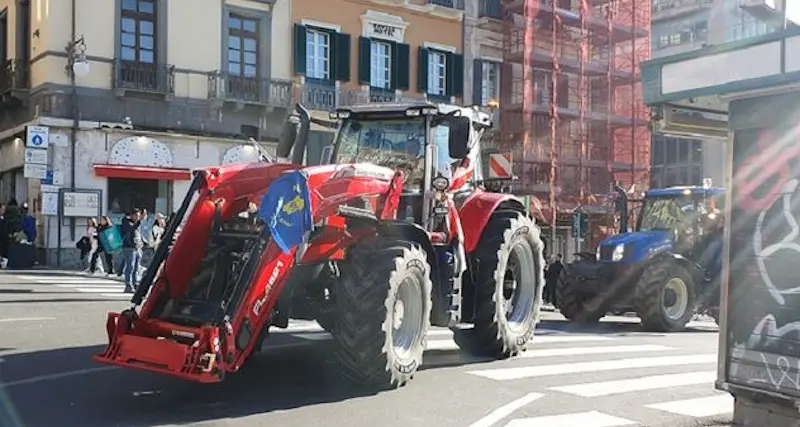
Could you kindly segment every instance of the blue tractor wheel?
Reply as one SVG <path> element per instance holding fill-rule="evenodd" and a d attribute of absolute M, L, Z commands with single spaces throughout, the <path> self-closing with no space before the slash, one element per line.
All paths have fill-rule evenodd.
<path fill-rule="evenodd" d="M 556 304 L 561 314 L 570 321 L 585 324 L 596 324 L 603 317 L 605 313 L 599 313 L 588 310 L 587 305 L 589 301 L 585 295 L 581 295 L 577 290 L 576 275 L 570 273 L 571 267 L 580 267 L 580 260 L 576 265 L 565 265 L 561 271 L 558 280 L 556 288 Z"/>
<path fill-rule="evenodd" d="M 664 259 L 652 263 L 645 268 L 637 284 L 635 298 L 635 308 L 645 330 L 653 332 L 674 332 L 683 330 L 694 314 L 696 306 L 696 288 L 694 278 L 686 268 L 673 260 Z"/>

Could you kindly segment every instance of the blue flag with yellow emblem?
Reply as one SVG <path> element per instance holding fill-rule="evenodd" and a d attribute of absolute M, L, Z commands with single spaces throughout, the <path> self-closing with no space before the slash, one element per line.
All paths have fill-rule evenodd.
<path fill-rule="evenodd" d="M 262 199 L 259 211 L 259 215 L 269 228 L 272 238 L 285 254 L 293 248 L 303 243 L 305 234 L 313 229 L 313 223 L 309 191 L 306 177 L 300 170 L 286 173 L 271 183 L 268 191 Z"/>

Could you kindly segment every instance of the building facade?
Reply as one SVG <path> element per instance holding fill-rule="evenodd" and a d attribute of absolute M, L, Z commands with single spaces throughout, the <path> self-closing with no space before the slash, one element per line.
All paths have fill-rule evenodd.
<path fill-rule="evenodd" d="M 280 125 L 293 101 L 290 59 L 291 12 L 288 0 L 228 0 L 216 2 L 189 0 L 63 0 L 0 0 L 0 104 L 0 201 L 16 198 L 20 203 L 28 202 L 39 221 L 39 245 L 47 252 L 42 262 L 70 265 L 76 261 L 75 241 L 82 235 L 86 216 L 102 214 L 117 218 L 134 206 L 169 215 L 184 199 L 192 168 L 258 159 L 258 149 L 246 141 L 249 136 L 268 145 L 280 134 Z"/>
<path fill-rule="evenodd" d="M 741 0 L 653 0 L 652 29 L 652 57 L 657 58 L 700 49 L 705 46 L 721 44 L 766 34 L 775 30 L 774 26 L 757 18 L 741 7 Z M 703 178 L 711 178 L 713 182 L 723 186 L 725 180 L 724 165 L 727 158 L 725 144 L 718 141 L 697 139 L 677 138 L 661 134 L 654 134 L 652 140 L 652 161 L 651 186 L 658 187 L 681 185 L 701 185 Z M 713 105 L 697 106 L 717 110 L 719 106 Z"/>

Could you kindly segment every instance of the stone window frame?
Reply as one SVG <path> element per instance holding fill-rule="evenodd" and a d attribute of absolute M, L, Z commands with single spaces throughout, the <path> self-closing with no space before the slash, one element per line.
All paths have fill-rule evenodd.
<path fill-rule="evenodd" d="M 220 41 L 221 45 L 220 72 L 228 76 L 229 63 L 228 58 L 228 45 L 229 29 L 228 24 L 229 16 L 232 14 L 256 20 L 258 24 L 259 43 L 258 50 L 258 78 L 265 80 L 271 79 L 272 69 L 271 71 L 272 24 L 274 5 L 276 0 L 251 0 L 257 3 L 266 4 L 270 6 L 268 11 L 234 5 L 230 5 L 223 2 L 222 6 L 221 25 L 221 32 Z"/>
<path fill-rule="evenodd" d="M 156 5 L 156 26 L 155 24 L 156 50 L 155 65 L 167 65 L 168 27 L 169 18 L 168 15 L 168 0 L 152 0 Z M 122 30 L 121 26 L 122 14 L 122 4 L 123 0 L 115 0 L 114 47 L 114 60 L 121 60 L 121 36 Z"/>

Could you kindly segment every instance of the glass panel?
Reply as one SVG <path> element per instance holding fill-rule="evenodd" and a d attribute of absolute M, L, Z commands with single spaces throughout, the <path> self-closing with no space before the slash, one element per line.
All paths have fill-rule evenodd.
<path fill-rule="evenodd" d="M 684 163 L 689 161 L 689 149 L 690 141 L 686 139 L 679 139 L 679 161 Z"/>
<path fill-rule="evenodd" d="M 241 45 L 241 39 L 237 37 L 231 36 L 228 39 L 228 47 L 231 48 L 236 49 L 240 49 Z"/>
<path fill-rule="evenodd" d="M 152 50 L 154 49 L 153 37 L 149 36 L 140 36 L 139 40 L 140 42 L 140 47 L 145 49 Z"/>
<path fill-rule="evenodd" d="M 243 20 L 242 23 L 242 27 L 244 31 L 252 32 L 256 32 L 257 25 L 256 21 L 250 20 Z"/>
<path fill-rule="evenodd" d="M 663 135 L 653 135 L 652 140 L 652 159 L 651 161 L 653 165 L 660 165 L 664 164 L 664 152 Z"/>
<path fill-rule="evenodd" d="M 244 55 L 244 63 L 249 65 L 253 65 L 257 64 L 257 58 L 256 54 L 247 52 Z"/>
<path fill-rule="evenodd" d="M 122 31 L 133 33 L 137 32 L 136 31 L 136 22 L 134 19 L 128 18 L 123 18 L 121 22 L 121 27 Z"/>
<path fill-rule="evenodd" d="M 228 68 L 230 74 L 239 75 L 241 72 L 241 68 L 239 64 L 238 63 L 230 62 Z"/>
<path fill-rule="evenodd" d="M 230 15 L 228 24 L 229 28 L 234 29 L 241 29 L 242 24 L 241 20 L 235 17 L 231 16 Z"/>
<path fill-rule="evenodd" d="M 244 48 L 246 51 L 250 51 L 252 52 L 256 51 L 257 46 L 256 39 L 246 38 L 244 40 Z"/>
<path fill-rule="evenodd" d="M 139 20 L 139 24 L 140 34 L 147 35 L 154 35 L 154 26 L 153 22 L 144 20 L 140 21 Z"/>
<path fill-rule="evenodd" d="M 155 7 L 154 8 L 154 3 L 148 1 L 144 1 L 140 0 L 139 3 L 139 12 L 144 13 L 150 14 L 154 13 Z"/>
<path fill-rule="evenodd" d="M 122 9 L 125 10 L 136 11 L 137 9 L 137 1 L 135 0 L 123 0 L 122 3 Z"/>
<path fill-rule="evenodd" d="M 672 164 L 676 163 L 677 159 L 677 141 L 673 138 L 665 138 L 666 151 L 667 153 L 666 164 Z"/>
<path fill-rule="evenodd" d="M 245 65 L 244 70 L 244 75 L 248 77 L 255 77 L 257 73 L 256 71 L 256 67 L 251 65 Z"/>
<path fill-rule="evenodd" d="M 131 61 L 135 61 L 136 59 L 136 50 L 130 47 L 122 47 L 121 50 L 121 58 L 122 60 Z"/>
<path fill-rule="evenodd" d="M 124 46 L 131 47 L 135 47 L 136 45 L 136 38 L 134 34 L 123 32 L 121 35 L 121 45 Z"/>
<path fill-rule="evenodd" d="M 140 50 L 139 53 L 140 58 L 140 62 L 145 63 L 154 63 L 154 52 L 149 50 Z"/>
<path fill-rule="evenodd" d="M 229 49 L 228 54 L 228 58 L 229 62 L 240 62 L 241 60 L 241 54 L 239 50 L 233 49 Z"/>

